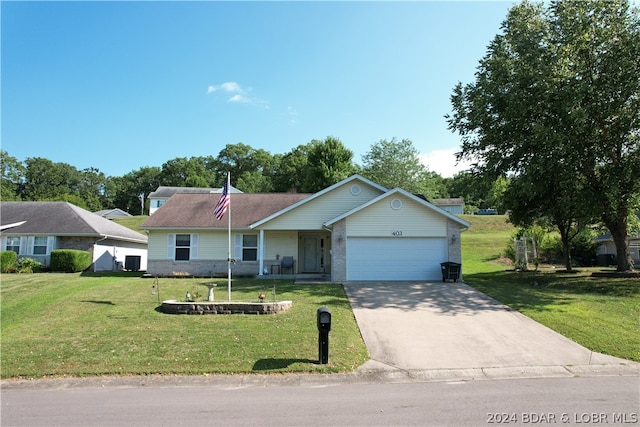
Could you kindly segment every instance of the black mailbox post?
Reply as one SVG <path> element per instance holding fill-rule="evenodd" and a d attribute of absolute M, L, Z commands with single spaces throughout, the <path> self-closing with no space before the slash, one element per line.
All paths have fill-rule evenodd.
<path fill-rule="evenodd" d="M 329 357 L 329 332 L 331 328 L 331 312 L 327 307 L 322 307 L 317 310 L 317 326 L 319 333 L 318 341 L 319 347 L 319 364 L 327 364 Z"/>

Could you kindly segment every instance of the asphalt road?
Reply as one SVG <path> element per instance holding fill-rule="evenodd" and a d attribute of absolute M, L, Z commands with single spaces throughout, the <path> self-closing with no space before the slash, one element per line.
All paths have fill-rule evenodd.
<path fill-rule="evenodd" d="M 31 384 L 3 384 L 1 399 L 1 423 L 2 427 L 17 426 L 204 426 L 208 425 L 229 426 L 338 426 L 416 425 L 425 426 L 557 425 L 638 425 L 640 408 L 640 378 L 636 376 L 609 376 L 428 382 L 404 382 L 394 383 L 322 380 L 318 378 L 305 383 L 292 377 L 278 377 L 273 382 L 266 378 L 243 384 L 233 381 L 217 381 L 215 377 L 204 378 L 164 379 L 158 382 L 116 380 L 108 383 L 97 381 L 77 381 L 71 385 L 65 381 L 35 382 Z"/>

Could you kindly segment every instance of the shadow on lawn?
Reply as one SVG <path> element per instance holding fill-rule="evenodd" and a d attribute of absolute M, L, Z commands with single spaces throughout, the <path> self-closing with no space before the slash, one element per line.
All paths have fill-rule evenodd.
<path fill-rule="evenodd" d="M 107 301 L 89 300 L 83 300 L 80 302 L 87 303 L 97 304 L 104 305 L 108 305 L 115 306 L 116 304 L 111 301 Z"/>
<path fill-rule="evenodd" d="M 528 309 L 540 311 L 546 310 L 546 306 L 568 304 L 581 295 L 595 295 L 605 297 L 633 297 L 640 294 L 640 282 L 636 279 L 601 278 L 590 276 L 589 271 L 557 274 L 556 272 L 527 272 L 501 271 L 497 272 L 470 274 L 465 275 L 465 280 L 469 285 L 515 309 Z"/>
<path fill-rule="evenodd" d="M 302 363 L 319 364 L 318 360 L 302 359 L 273 358 L 267 358 L 265 359 L 260 359 L 256 361 L 252 368 L 253 371 L 258 371 L 279 370 L 288 368 L 291 365 L 295 363 Z"/>

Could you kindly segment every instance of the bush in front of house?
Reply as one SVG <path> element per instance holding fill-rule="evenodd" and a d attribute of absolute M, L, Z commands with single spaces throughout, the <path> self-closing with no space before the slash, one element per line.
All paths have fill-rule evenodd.
<path fill-rule="evenodd" d="M 5 273 L 15 271 L 15 266 L 18 256 L 16 252 L 12 251 L 0 251 L 0 272 Z"/>
<path fill-rule="evenodd" d="M 80 272 L 85 270 L 91 266 L 92 260 L 91 253 L 85 251 L 69 249 L 60 249 L 51 251 L 51 262 L 50 266 L 52 271 L 59 272 Z"/>
<path fill-rule="evenodd" d="M 30 258 L 21 258 L 16 261 L 15 266 L 15 271 L 18 273 L 29 273 L 40 272 L 44 266 L 40 262 L 34 259 Z"/>

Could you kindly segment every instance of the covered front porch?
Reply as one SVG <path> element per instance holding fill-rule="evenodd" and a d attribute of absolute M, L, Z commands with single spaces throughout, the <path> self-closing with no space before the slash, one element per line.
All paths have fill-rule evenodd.
<path fill-rule="evenodd" d="M 318 280 L 330 280 L 331 272 L 331 233 L 327 231 L 277 231 L 259 230 L 258 249 L 259 278 L 305 279 Z"/>

